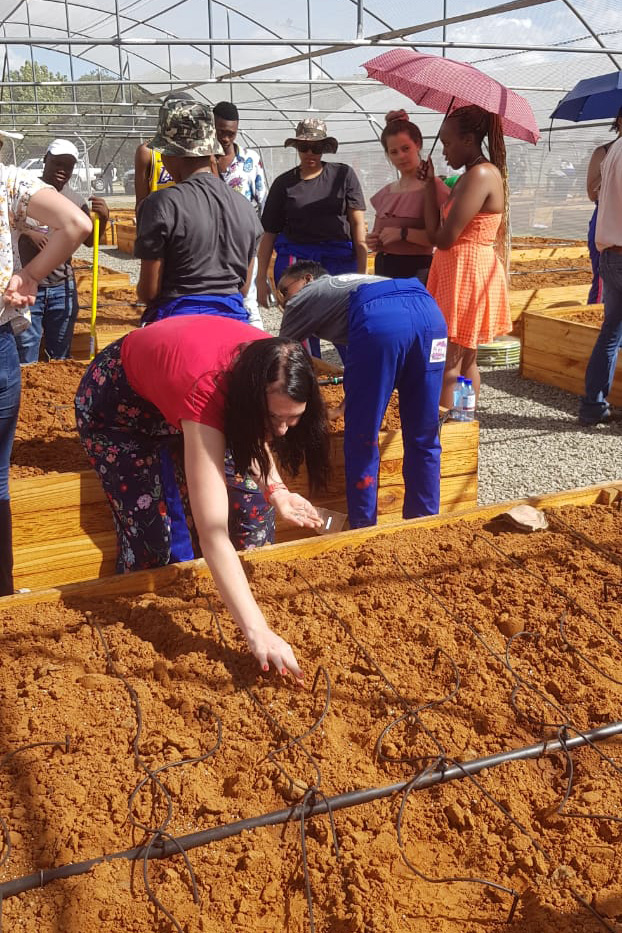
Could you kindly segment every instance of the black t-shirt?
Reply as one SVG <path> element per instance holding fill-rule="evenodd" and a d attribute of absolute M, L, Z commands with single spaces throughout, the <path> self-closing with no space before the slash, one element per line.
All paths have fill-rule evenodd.
<path fill-rule="evenodd" d="M 347 215 L 349 209 L 365 210 L 365 202 L 360 183 L 353 169 L 347 164 L 327 162 L 323 164 L 323 172 L 313 179 L 303 180 L 297 167 L 277 177 L 271 186 L 262 213 L 262 223 L 265 231 L 276 234 L 282 233 L 294 242 L 307 243 L 317 243 L 329 240 L 350 240 L 351 236 Z"/>
<path fill-rule="evenodd" d="M 255 255 L 261 228 L 254 210 L 244 197 L 231 189 L 218 177 L 206 172 L 201 172 L 176 185 L 151 194 L 139 205 L 135 257 L 148 260 L 163 259 L 164 263 L 161 291 L 157 301 L 188 295 L 220 294 L 229 295 L 237 293 L 245 282 L 249 265 Z"/>

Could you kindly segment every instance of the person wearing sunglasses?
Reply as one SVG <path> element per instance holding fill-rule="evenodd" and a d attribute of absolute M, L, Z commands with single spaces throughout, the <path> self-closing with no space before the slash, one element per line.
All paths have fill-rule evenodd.
<path fill-rule="evenodd" d="M 299 155 L 299 165 L 277 177 L 271 186 L 262 214 L 263 233 L 258 252 L 257 292 L 260 306 L 268 306 L 268 269 L 273 250 L 277 251 L 273 278 L 278 282 L 288 266 L 299 260 L 311 260 L 320 263 L 330 274 L 365 273 L 367 268 L 367 251 L 364 215 L 365 201 L 360 183 L 353 169 L 348 164 L 323 161 L 323 154 L 338 152 L 337 138 L 327 135 L 326 124 L 318 119 L 305 119 L 298 124 L 295 136 L 285 140 L 285 147 L 295 147 Z M 313 341 L 312 352 L 319 357 L 319 341 Z"/>

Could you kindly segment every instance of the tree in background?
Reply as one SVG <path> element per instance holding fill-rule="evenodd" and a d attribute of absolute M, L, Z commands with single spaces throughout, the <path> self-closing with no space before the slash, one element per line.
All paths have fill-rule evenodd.
<path fill-rule="evenodd" d="M 138 141 L 134 132 L 144 123 L 148 128 L 144 134 L 148 137 L 153 119 L 133 115 L 133 105 L 153 100 L 152 96 L 138 85 L 125 86 L 125 97 L 128 107 L 109 107 L 111 103 L 117 104 L 123 102 L 121 86 L 117 84 L 97 85 L 98 80 L 114 80 L 116 76 L 102 69 L 96 69 L 80 77 L 76 85 L 70 86 L 68 76 L 50 70 L 46 65 L 27 62 L 17 69 L 11 69 L 6 77 L 6 58 L 2 81 L 31 83 L 36 81 L 37 86 L 8 85 L 0 88 L 1 118 L 0 127 L 14 128 L 25 134 L 25 139 L 15 142 L 16 162 L 42 156 L 50 140 L 56 137 L 72 138 L 82 154 L 83 145 L 75 136 L 82 136 L 86 143 L 91 164 L 105 170 L 107 165 L 114 164 L 119 174 L 133 165 L 134 152 Z M 26 124 L 40 124 L 41 131 Z"/>

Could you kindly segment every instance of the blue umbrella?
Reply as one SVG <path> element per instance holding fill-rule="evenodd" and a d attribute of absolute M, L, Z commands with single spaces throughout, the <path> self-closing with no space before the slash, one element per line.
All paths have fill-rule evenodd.
<path fill-rule="evenodd" d="M 551 119 L 563 119 L 577 122 L 617 117 L 622 105 L 622 70 L 612 73 L 581 80 L 566 95 L 559 103 L 551 115 Z"/>

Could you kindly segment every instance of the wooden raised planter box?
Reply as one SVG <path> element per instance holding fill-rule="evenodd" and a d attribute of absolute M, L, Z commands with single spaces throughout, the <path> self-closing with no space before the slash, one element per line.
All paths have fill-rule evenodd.
<path fill-rule="evenodd" d="M 390 535 L 408 528 L 425 528 L 491 519 L 513 506 L 526 503 L 539 508 L 549 508 L 573 505 L 611 504 L 622 499 L 622 482 L 579 488 L 558 493 L 464 510 L 455 514 L 427 517 L 311 538 L 248 551 L 241 554 L 243 565 L 268 561 L 287 562 L 359 545 L 375 537 Z M 42 576 L 32 578 L 33 592 L 0 598 L 0 610 L 38 602 L 56 602 L 66 596 L 96 599 L 122 595 L 130 596 L 159 590 L 169 586 L 190 568 L 204 577 L 210 575 L 203 558 L 183 564 L 173 564 L 166 567 L 123 575 L 106 576 L 102 579 L 61 586 L 57 583 L 53 586 Z M 42 589 L 33 590 L 36 585 Z"/>
<path fill-rule="evenodd" d="M 109 221 L 106 228 L 103 241 L 103 245 L 117 245 L 117 226 L 120 224 L 131 224 L 135 222 L 135 213 L 133 209 L 112 209 L 109 213 Z"/>
<path fill-rule="evenodd" d="M 98 286 L 101 288 L 105 287 L 110 288 L 127 288 L 131 287 L 130 277 L 128 273 L 116 272 L 105 267 L 100 266 L 98 270 Z M 74 273 L 76 284 L 79 289 L 88 289 L 92 290 L 92 269 L 78 268 Z"/>
<path fill-rule="evenodd" d="M 113 572 L 116 553 L 116 543 L 111 512 L 96 474 L 91 469 L 79 472 L 56 473 L 13 480 L 11 487 L 16 588 L 27 587 L 31 589 L 96 578 Z M 477 502 L 478 423 L 447 422 L 440 433 L 443 446 L 441 465 L 441 512 L 449 512 L 474 506 Z M 380 433 L 381 464 L 378 499 L 380 524 L 401 519 L 403 492 L 401 431 Z M 332 437 L 333 478 L 326 494 L 314 498 L 315 505 L 346 512 L 343 466 L 343 436 L 335 433 Z M 278 528 L 277 541 L 301 538 L 300 529 Z M 300 476 L 290 487 L 307 494 L 305 478 Z"/>
<path fill-rule="evenodd" d="M 515 326 L 526 312 L 556 311 L 565 308 L 580 306 L 585 308 L 589 289 L 589 285 L 583 285 L 551 287 L 536 289 L 519 289 L 510 291 L 510 307 L 512 320 Z M 590 308 L 602 308 L 602 305 L 591 305 Z"/>
<path fill-rule="evenodd" d="M 522 319 L 522 341 L 521 374 L 524 378 L 552 386 L 580 395 L 584 393 L 585 370 L 600 328 L 595 325 L 572 321 L 572 314 L 582 312 L 584 308 L 551 310 L 546 313 L 526 312 Z M 622 407 L 622 358 L 619 358 L 609 399 L 612 404 Z"/>
<path fill-rule="evenodd" d="M 126 223 L 120 222 L 115 224 L 116 234 L 116 244 L 119 251 L 133 255 L 134 251 L 134 245 L 136 237 L 136 227 L 134 223 Z"/>

